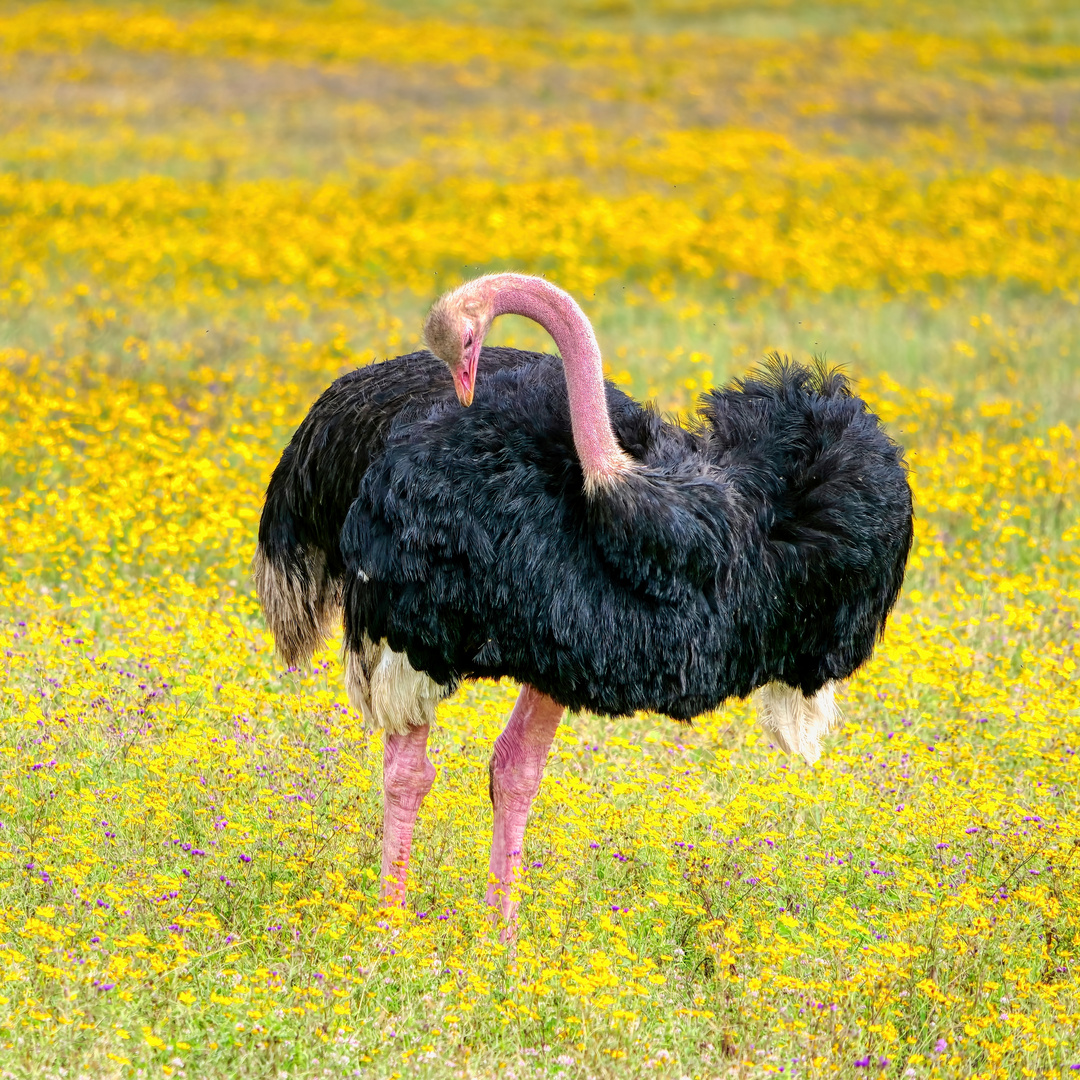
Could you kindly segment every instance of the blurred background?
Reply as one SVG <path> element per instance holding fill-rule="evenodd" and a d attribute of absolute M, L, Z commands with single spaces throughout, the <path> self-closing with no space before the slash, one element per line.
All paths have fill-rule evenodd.
<path fill-rule="evenodd" d="M 910 387 L 926 382 L 955 393 L 961 406 L 1009 398 L 1040 406 L 1049 421 L 1077 415 L 1077 304 L 1080 281 L 1080 10 L 1065 0 L 862 1 L 601 0 L 534 5 L 411 0 L 394 8 L 345 1 L 314 3 L 12 6 L 1 18 L 0 209 L 7 239 L 1 251 L 0 345 L 75 354 L 113 375 L 170 379 L 199 369 L 239 377 L 254 364 L 298 385 L 298 402 L 353 364 L 415 348 L 425 306 L 444 288 L 481 271 L 510 268 L 545 274 L 576 293 L 595 322 L 612 378 L 672 411 L 687 408 L 701 389 L 746 369 L 768 350 L 822 354 L 861 377 L 884 372 Z M 502 319 L 491 342 L 550 348 L 530 325 Z"/>

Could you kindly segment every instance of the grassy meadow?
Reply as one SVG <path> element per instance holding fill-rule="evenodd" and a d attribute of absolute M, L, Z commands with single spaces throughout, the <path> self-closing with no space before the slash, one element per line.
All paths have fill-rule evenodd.
<path fill-rule="evenodd" d="M 1063 0 L 813 0 L 554 0 L 546 6 L 418 0 L 385 8 L 354 1 L 213 4 L 173 0 L 158 4 L 7 3 L 0 21 L 0 1078 L 616 1077 L 1064 1077 L 1080 1071 L 1080 14 Z M 481 271 L 510 268 L 543 273 L 576 293 L 596 326 L 612 379 L 675 414 L 773 349 L 842 363 L 907 452 L 918 518 L 906 589 L 875 657 L 843 691 L 843 723 L 812 770 L 769 747 L 744 701 L 683 726 L 660 716 L 566 718 L 530 823 L 517 944 L 501 945 L 482 905 L 490 827 L 486 762 L 516 687 L 475 683 L 442 707 L 431 753 L 440 775 L 420 814 L 409 910 L 378 908 L 381 742 L 347 706 L 336 648 L 303 673 L 277 664 L 248 579 L 263 489 L 281 450 L 317 393 L 344 370 L 417 347 L 423 312 L 441 290 Z M 504 318 L 491 342 L 549 348 L 534 325 Z"/>

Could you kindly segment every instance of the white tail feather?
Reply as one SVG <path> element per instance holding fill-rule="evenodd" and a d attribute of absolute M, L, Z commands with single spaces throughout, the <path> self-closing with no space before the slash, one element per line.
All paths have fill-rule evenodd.
<path fill-rule="evenodd" d="M 759 719 L 764 729 L 787 754 L 800 754 L 811 766 L 821 756 L 821 740 L 833 727 L 839 719 L 839 711 L 834 699 L 835 682 L 827 682 L 814 696 L 806 697 L 799 690 L 777 682 L 771 682 L 757 691 L 756 698 Z"/>
<path fill-rule="evenodd" d="M 392 651 L 384 640 L 375 644 L 365 637 L 359 652 L 346 651 L 344 659 L 346 687 L 350 703 L 363 714 L 365 722 L 369 727 L 380 728 L 392 734 L 406 734 L 410 728 L 434 721 L 436 706 L 450 693 L 450 688 L 436 683 L 427 675 L 414 669 L 405 654 Z"/>

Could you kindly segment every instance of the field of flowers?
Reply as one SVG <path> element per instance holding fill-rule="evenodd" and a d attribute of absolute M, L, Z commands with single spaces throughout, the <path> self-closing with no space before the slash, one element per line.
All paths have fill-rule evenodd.
<path fill-rule="evenodd" d="M 746 5 L 673 0 L 549 5 L 541 18 L 502 4 L 414 3 L 407 14 L 335 0 L 324 4 L 12 5 L 0 13 L 0 633 L 0 1077 L 764 1077 L 1060 1077 L 1080 1070 L 1080 28 L 1068 4 L 876 4 L 869 0 Z M 843 362 L 908 453 L 918 521 L 907 587 L 876 657 L 844 691 L 844 723 L 813 770 L 782 757 L 757 733 L 751 704 L 737 702 L 686 727 L 657 716 L 566 718 L 533 814 L 518 941 L 503 946 L 481 907 L 490 830 L 486 761 L 516 688 L 477 683 L 442 707 L 432 749 L 440 777 L 420 814 L 410 910 L 377 907 L 381 745 L 347 706 L 336 649 L 304 673 L 277 664 L 248 577 L 263 489 L 280 451 L 316 394 L 342 370 L 416 346 L 424 309 L 441 289 L 481 270 L 542 271 L 581 296 L 616 380 L 674 413 L 772 348 Z M 507 318 L 491 340 L 542 347 L 536 328 Z"/>

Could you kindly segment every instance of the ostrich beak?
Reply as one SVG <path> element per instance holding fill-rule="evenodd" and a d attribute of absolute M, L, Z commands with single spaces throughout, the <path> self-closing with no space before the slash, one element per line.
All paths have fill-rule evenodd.
<path fill-rule="evenodd" d="M 476 363 L 474 359 L 471 363 L 467 360 L 453 372 L 453 379 L 457 397 L 463 406 L 468 407 L 472 403 L 475 387 Z"/>

